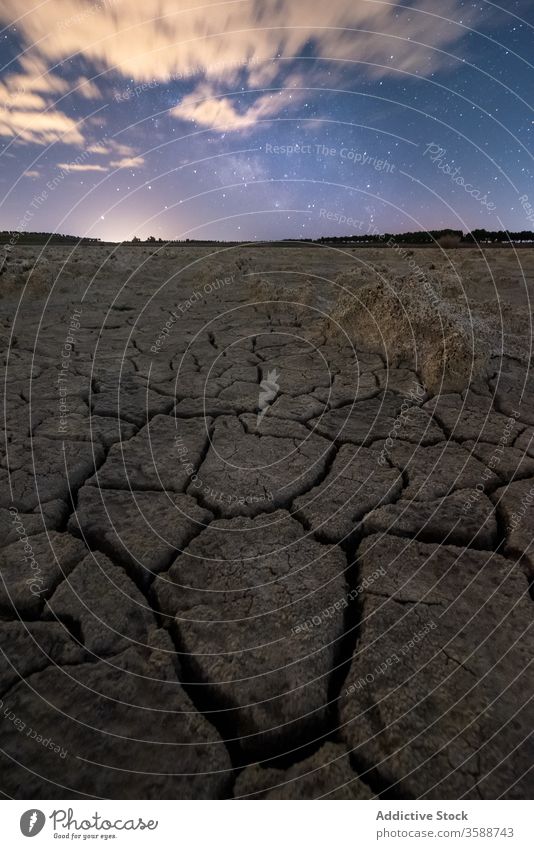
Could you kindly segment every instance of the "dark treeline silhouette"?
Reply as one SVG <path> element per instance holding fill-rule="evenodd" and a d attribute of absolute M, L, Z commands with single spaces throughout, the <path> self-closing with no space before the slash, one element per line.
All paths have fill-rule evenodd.
<path fill-rule="evenodd" d="M 476 241 L 481 242 L 521 242 L 530 242 L 534 241 L 534 232 L 526 230 L 520 231 L 488 231 L 484 229 L 476 229 L 467 234 L 462 241 L 472 242 Z"/>
<path fill-rule="evenodd" d="M 325 243 L 336 244 L 386 245 L 389 243 L 419 245 L 443 244 L 445 246 L 492 243 L 504 244 L 509 243 L 534 243 L 534 232 L 529 230 L 517 231 L 491 231 L 484 229 L 476 229 L 466 234 L 460 230 L 444 229 L 438 230 L 409 232 L 398 234 L 376 234 L 332 236 L 325 236 L 318 238 L 286 239 L 258 242 L 258 246 L 263 245 L 286 245 L 306 243 L 317 244 Z M 0 231 L 0 245 L 59 245 L 63 244 L 96 245 L 117 244 L 113 242 L 106 242 L 96 238 L 80 238 L 76 236 L 41 232 Z M 182 245 L 199 246 L 222 245 L 237 245 L 243 243 L 239 241 L 184 239 L 186 240 L 170 240 L 150 236 L 144 240 L 136 236 L 130 241 L 123 244 L 144 245 Z"/>
<path fill-rule="evenodd" d="M 102 240 L 95 238 L 81 238 L 76 236 L 43 232 L 5 231 L 0 231 L 0 245 L 13 245 L 17 244 L 22 245 L 43 245 L 47 244 L 51 245 L 72 244 L 88 245 L 99 244 Z"/>
<path fill-rule="evenodd" d="M 379 245 L 392 241 L 396 243 L 405 243 L 414 245 L 421 244 L 427 245 L 439 243 L 442 239 L 455 238 L 462 244 L 486 243 L 529 242 L 534 242 L 534 232 L 526 230 L 514 232 L 508 231 L 491 231 L 483 229 L 476 229 L 464 235 L 461 230 L 444 229 L 440 230 L 408 232 L 400 234 L 373 234 L 323 237 L 315 240 L 309 239 L 304 239 L 300 241 L 323 243 L 357 243 Z"/>
<path fill-rule="evenodd" d="M 407 232 L 399 234 L 386 233 L 382 234 L 349 235 L 337 236 L 325 236 L 314 239 L 310 238 L 270 240 L 263 242 L 258 242 L 258 245 L 275 245 L 279 244 L 289 246 L 293 243 L 300 244 L 319 244 L 323 243 L 336 244 L 358 244 L 383 245 L 389 242 L 402 243 L 413 245 L 430 245 L 453 239 L 457 244 L 524 242 L 534 242 L 534 232 L 525 230 L 517 232 L 505 231 L 490 231 L 483 229 L 476 229 L 464 235 L 463 231 L 450 229 Z M 238 241 L 185 239 L 181 240 L 167 240 L 150 236 L 146 239 L 133 238 L 131 243 L 139 245 L 155 244 L 204 246 L 209 245 L 236 245 L 242 243 Z"/>

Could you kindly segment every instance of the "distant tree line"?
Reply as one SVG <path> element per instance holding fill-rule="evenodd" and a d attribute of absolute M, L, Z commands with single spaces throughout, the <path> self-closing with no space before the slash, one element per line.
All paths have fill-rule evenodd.
<path fill-rule="evenodd" d="M 324 243 L 335 244 L 368 244 L 373 245 L 386 244 L 390 241 L 415 245 L 429 245 L 443 242 L 443 240 L 454 240 L 459 244 L 490 243 L 534 243 L 534 231 L 527 230 L 519 231 L 492 231 L 484 229 L 475 229 L 465 234 L 460 230 L 449 229 L 409 232 L 398 234 L 376 234 L 333 236 L 326 236 L 315 239 L 308 238 L 296 239 L 284 239 L 272 242 L 259 242 L 258 244 Z M 0 231 L 0 245 L 9 243 L 15 236 L 17 244 L 57 245 L 66 244 L 86 245 L 105 244 L 100 238 L 80 238 L 72 235 L 38 232 Z M 205 240 L 188 239 L 182 240 L 170 240 L 150 236 L 143 240 L 136 236 L 131 239 L 131 244 L 201 245 L 241 244 L 237 241 Z"/>
<path fill-rule="evenodd" d="M 483 229 L 476 229 L 467 234 L 462 241 L 471 242 L 524 242 L 530 242 L 534 241 L 534 232 L 529 230 L 517 231 L 490 231 Z"/>
<path fill-rule="evenodd" d="M 36 245 L 52 244 L 50 245 L 77 244 L 85 245 L 94 244 L 98 244 L 102 240 L 95 238 L 81 238 L 70 235 L 40 232 L 0 231 L 0 244 L 10 243 L 8 242 L 15 240 L 17 244 L 26 245 Z"/>
<path fill-rule="evenodd" d="M 510 231 L 491 231 L 483 229 L 476 229 L 464 235 L 463 231 L 450 229 L 439 230 L 408 232 L 400 234 L 393 234 L 389 233 L 322 237 L 316 240 L 308 239 L 299 240 L 317 243 L 343 243 L 383 244 L 392 241 L 399 243 L 420 244 L 435 244 L 446 238 L 452 238 L 457 239 L 459 243 L 481 243 L 534 242 L 534 232 L 526 230 L 514 232 Z"/>
<path fill-rule="evenodd" d="M 197 240 L 193 239 L 177 240 L 157 238 L 153 236 L 149 236 L 145 240 L 135 236 L 131 239 L 131 244 L 141 245 L 152 244 L 179 245 L 187 244 L 202 245 L 231 244 L 239 244 L 236 242 L 228 242 L 217 240 Z"/>

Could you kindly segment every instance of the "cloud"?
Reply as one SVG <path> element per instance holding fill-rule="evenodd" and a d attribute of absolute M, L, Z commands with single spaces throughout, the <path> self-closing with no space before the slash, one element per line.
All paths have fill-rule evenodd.
<path fill-rule="evenodd" d="M 145 161 L 143 157 L 139 156 L 132 157 L 126 157 L 119 160 L 110 161 L 110 165 L 116 168 L 138 168 L 143 166 Z"/>
<path fill-rule="evenodd" d="M 103 166 L 97 164 L 83 163 L 75 163 L 58 163 L 57 167 L 62 170 L 73 172 L 107 172 L 109 169 Z"/>
<path fill-rule="evenodd" d="M 26 55 L 19 60 L 21 71 L 7 75 L 0 85 L 0 137 L 17 138 L 23 142 L 43 145 L 58 141 L 80 145 L 83 141 L 83 137 L 75 121 L 53 106 L 53 100 L 68 91 L 68 84 L 55 74 L 49 72 L 47 65 L 42 59 Z"/>
<path fill-rule="evenodd" d="M 109 148 L 116 154 L 120 156 L 135 156 L 136 152 L 134 148 L 130 145 L 116 141 L 115 139 L 109 139 Z"/>
<path fill-rule="evenodd" d="M 113 85 L 118 75 L 132 84 L 158 84 L 174 79 L 194 79 L 196 90 L 173 109 L 173 115 L 206 126 L 226 126 L 245 131 L 259 120 L 276 116 L 276 106 L 285 107 L 285 102 L 260 94 L 244 112 L 237 109 L 229 97 L 219 97 L 236 83 L 241 87 L 287 86 L 284 78 L 292 73 L 299 56 L 328 58 L 334 81 L 348 62 L 368 77 L 378 78 L 405 72 L 425 76 L 456 63 L 439 51 L 455 51 L 468 26 L 476 24 L 482 13 L 474 4 L 467 5 L 461 0 L 408 0 L 403 5 L 377 0 L 306 0 L 305 5 L 294 0 L 189 0 L 182 5 L 173 0 L 144 0 L 143 4 L 124 0 L 1 0 L 0 23 L 16 26 L 22 45 L 21 72 L 7 76 L 9 90 L 22 87 L 19 120 L 2 117 L 0 133 L 9 136 L 21 131 L 23 140 L 44 144 L 56 137 L 80 145 L 81 136 L 67 116 L 52 108 L 50 123 L 39 123 L 34 117 L 44 105 L 37 99 L 66 94 L 70 85 L 56 73 L 47 73 L 47 68 L 77 55 L 96 73 L 111 72 Z M 100 98 L 99 88 L 87 77 L 82 77 L 80 94 L 88 99 Z M 484 10 L 485 23 L 491 13 Z"/>
<path fill-rule="evenodd" d="M 254 126 L 259 120 L 272 118 L 281 112 L 282 107 L 289 102 L 287 92 L 273 93 L 262 95 L 246 111 L 238 111 L 229 97 L 217 97 L 211 87 L 207 85 L 201 85 L 192 93 L 184 98 L 180 104 L 171 110 L 171 116 L 194 122 L 201 127 L 210 127 L 222 130 L 242 130 Z"/>
<path fill-rule="evenodd" d="M 109 153 L 109 149 L 103 142 L 99 141 L 88 146 L 87 148 L 87 152 L 93 154 L 101 155 L 105 155 Z"/>
<path fill-rule="evenodd" d="M 40 92 L 46 95 L 61 95 L 69 91 L 69 86 L 66 80 L 49 70 L 48 65 L 43 58 L 31 51 L 21 55 L 17 60 L 20 67 L 19 71 L 8 76 L 7 81 L 11 90 Z"/>
<path fill-rule="evenodd" d="M 24 172 L 22 176 L 28 178 L 36 178 L 40 176 L 40 172 L 36 169 L 29 169 Z"/>
<path fill-rule="evenodd" d="M 459 41 L 466 30 L 443 20 L 459 18 L 465 26 L 481 13 L 457 0 L 418 0 L 416 7 L 361 0 L 353 4 L 345 0 L 306 0 L 304 6 L 294 0 L 250 0 L 246 2 L 221 2 L 217 0 L 188 0 L 184 10 L 173 0 L 146 0 L 142 3 L 132 3 L 128 0 L 103 0 L 98 4 L 76 0 L 56 0 L 44 3 L 40 0 L 2 0 L 0 19 L 7 24 L 17 20 L 17 28 L 27 46 L 35 44 L 39 55 L 55 63 L 78 52 L 100 70 L 116 68 L 124 77 L 138 82 L 161 81 L 200 73 L 214 83 L 236 80 L 244 66 L 250 66 L 251 77 L 255 82 L 273 80 L 277 68 L 272 57 L 292 57 L 300 55 L 312 44 L 316 55 L 380 63 L 386 66 L 373 72 L 377 76 L 393 73 L 395 68 L 429 73 L 443 64 L 443 57 L 432 51 L 432 47 L 447 49 Z M 365 29 L 365 34 L 358 36 L 351 28 Z M 416 42 L 427 43 L 430 48 L 419 48 Z"/>
<path fill-rule="evenodd" d="M 87 152 L 99 155 L 110 155 L 114 154 L 123 157 L 127 157 L 136 156 L 136 152 L 134 148 L 129 145 L 119 142 L 113 139 L 106 138 L 105 142 L 103 141 L 99 141 L 91 145 L 87 148 Z"/>
<path fill-rule="evenodd" d="M 18 111 L 4 109 L 0 114 L 0 136 L 16 138 L 25 142 L 43 145 L 60 141 L 65 143 L 76 144 L 83 144 L 83 138 L 74 120 L 63 113 L 55 111 L 42 111 L 44 112 L 22 110 Z"/>
<path fill-rule="evenodd" d="M 0 97 L 2 101 L 3 109 L 10 111 L 25 110 L 36 110 L 46 108 L 46 101 L 40 95 L 30 91 L 16 90 L 11 90 L 5 85 L 0 84 Z"/>
<path fill-rule="evenodd" d="M 73 87 L 73 91 L 77 94 L 89 100 L 97 100 L 102 97 L 101 93 L 97 85 L 92 81 L 85 77 L 79 77 Z"/>
<path fill-rule="evenodd" d="M 230 97 L 217 95 L 214 86 L 208 83 L 201 84 L 189 95 L 183 98 L 180 104 L 170 110 L 171 116 L 184 120 L 191 121 L 202 127 L 209 127 L 225 131 L 245 130 L 253 127 L 260 121 L 274 119 L 285 108 L 297 105 L 306 98 L 305 79 L 302 75 L 294 73 L 285 79 L 284 88 L 277 91 L 266 93 L 257 97 L 247 109 L 239 111 Z M 314 83 L 310 76 L 308 84 Z"/>
<path fill-rule="evenodd" d="M 137 155 L 131 146 L 106 138 L 105 140 L 97 142 L 88 146 L 84 153 L 70 162 L 58 163 L 57 167 L 68 172 L 101 172 L 106 173 L 112 168 L 120 169 L 125 168 L 141 168 L 145 162 L 144 157 Z M 112 159 L 107 164 L 94 163 L 83 161 L 91 155 L 97 155 L 112 156 L 113 154 L 121 156 L 117 159 Z"/>

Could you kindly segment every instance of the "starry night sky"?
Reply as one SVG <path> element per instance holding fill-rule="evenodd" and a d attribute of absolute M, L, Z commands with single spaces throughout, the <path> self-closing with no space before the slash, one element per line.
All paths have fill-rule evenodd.
<path fill-rule="evenodd" d="M 1 229 L 56 232 L 118 240 L 152 235 L 166 239 L 265 239 L 433 229 L 532 229 L 521 196 L 534 205 L 532 147 L 534 116 L 529 104 L 534 87 L 534 2 L 514 0 L 505 9 L 494 3 L 429 0 L 397 4 L 375 0 L 231 0 L 225 3 L 202 0 L 98 0 L 2 0 L 0 56 Z"/>

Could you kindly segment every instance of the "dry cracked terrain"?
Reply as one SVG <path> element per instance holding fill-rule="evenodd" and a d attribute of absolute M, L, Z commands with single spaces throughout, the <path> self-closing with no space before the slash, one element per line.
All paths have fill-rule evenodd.
<path fill-rule="evenodd" d="M 387 352 L 370 351 L 343 330 L 329 327 L 330 308 L 359 257 L 399 272 L 388 250 L 354 252 L 315 248 L 88 248 L 16 249 L 2 275 L 5 449 L 1 462 L 0 584 L 0 788 L 6 797 L 27 798 L 529 798 L 534 793 L 532 723 L 533 608 L 534 388 L 527 361 L 494 355 L 487 371 L 462 391 L 432 394 L 411 362 L 391 361 Z M 509 257 L 494 252 L 503 300 L 522 307 Z M 483 262 L 474 251 L 458 252 L 457 262 L 480 296 Z M 419 250 L 420 264 L 437 274 L 446 263 L 438 250 Z M 521 257 L 532 271 L 532 251 Z"/>

